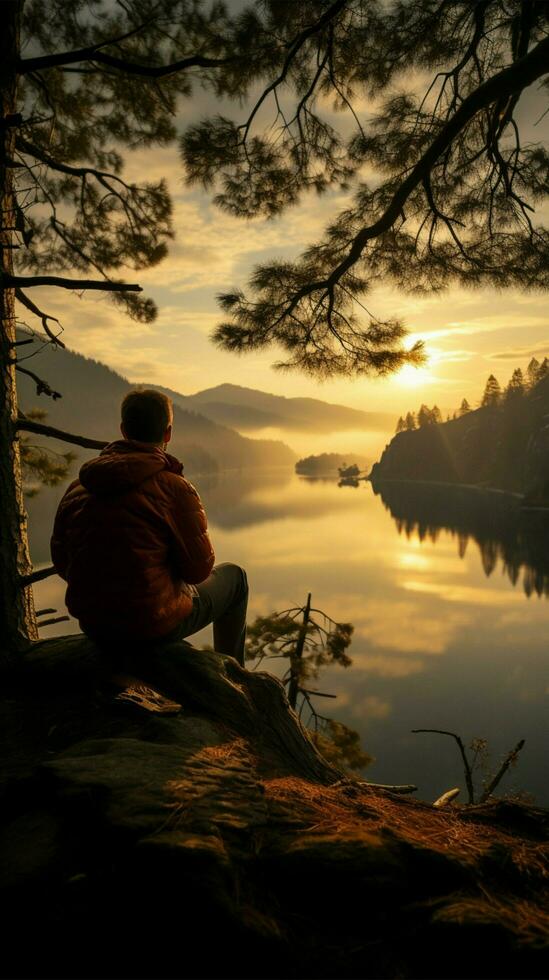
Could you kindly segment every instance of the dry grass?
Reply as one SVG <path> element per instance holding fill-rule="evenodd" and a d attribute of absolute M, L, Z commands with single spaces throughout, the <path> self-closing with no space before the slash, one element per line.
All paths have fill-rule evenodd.
<path fill-rule="evenodd" d="M 506 894 L 502 896 L 483 890 L 483 894 L 479 896 L 457 895 L 454 899 L 450 898 L 445 905 L 434 913 L 433 920 L 455 922 L 461 925 L 476 924 L 502 926 L 513 933 L 519 944 L 544 949 L 549 943 L 549 909 L 531 901 Z"/>
<path fill-rule="evenodd" d="M 463 818 L 461 808 L 454 807 L 440 811 L 427 804 L 407 798 L 398 800 L 382 791 L 360 790 L 350 797 L 344 787 L 322 787 L 294 777 L 265 780 L 264 785 L 267 799 L 279 815 L 291 814 L 293 823 L 299 819 L 304 833 L 354 835 L 361 832 L 389 831 L 399 838 L 415 846 L 432 849 L 470 865 L 476 864 L 497 847 L 521 874 L 539 879 L 549 877 L 549 844 L 530 839 L 512 829 Z"/>

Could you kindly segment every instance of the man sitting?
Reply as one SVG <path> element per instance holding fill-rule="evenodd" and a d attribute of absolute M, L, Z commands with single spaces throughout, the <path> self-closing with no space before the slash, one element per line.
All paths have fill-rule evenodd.
<path fill-rule="evenodd" d="M 71 483 L 58 506 L 51 542 L 52 561 L 59 575 L 67 581 L 66 605 L 85 633 L 98 642 L 114 648 L 122 641 L 141 643 L 183 639 L 213 622 L 214 648 L 244 664 L 244 651 L 248 589 L 245 571 L 233 563 L 214 564 L 215 559 L 207 528 L 207 517 L 195 488 L 182 475 L 182 464 L 164 450 L 172 435 L 173 415 L 171 399 L 156 390 L 130 390 L 121 403 L 121 440 L 108 444 L 97 457 L 82 465 L 78 479 Z"/>

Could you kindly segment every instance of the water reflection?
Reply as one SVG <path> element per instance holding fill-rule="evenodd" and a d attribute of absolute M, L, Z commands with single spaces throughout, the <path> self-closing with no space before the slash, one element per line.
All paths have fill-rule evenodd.
<path fill-rule="evenodd" d="M 488 578 L 499 564 L 513 585 L 517 584 L 522 572 L 522 583 L 525 594 L 529 597 L 533 594 L 549 596 L 549 511 L 522 509 L 519 497 L 496 492 L 476 491 L 470 488 L 385 481 L 373 488 L 394 520 L 399 533 L 407 537 L 436 542 L 442 529 L 448 531 L 457 538 L 457 550 L 460 558 L 464 558 L 470 539 L 478 545 L 484 572 Z"/>
<path fill-rule="evenodd" d="M 227 471 L 201 478 L 195 481 L 206 510 L 211 526 L 229 530 L 235 530 L 292 518 L 311 521 L 341 510 L 341 502 L 338 498 L 336 479 L 321 477 L 297 477 L 291 469 L 277 468 L 271 470 Z M 356 501 L 355 508 L 360 509 L 360 502 Z"/>

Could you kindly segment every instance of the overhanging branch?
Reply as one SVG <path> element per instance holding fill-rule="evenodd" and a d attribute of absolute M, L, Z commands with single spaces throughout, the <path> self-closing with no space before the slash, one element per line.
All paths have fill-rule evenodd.
<path fill-rule="evenodd" d="M 36 391 L 37 395 L 45 394 L 55 400 L 62 397 L 61 393 L 51 388 L 48 382 L 41 378 L 31 370 L 23 367 L 16 363 L 15 365 L 16 371 L 24 374 L 30 377 L 36 384 Z"/>
<path fill-rule="evenodd" d="M 106 441 L 98 440 L 70 433 L 28 418 L 20 414 L 16 423 L 16 429 L 27 431 L 37 434 L 42 435 L 86 448 L 102 449 L 109 444 Z"/>
<path fill-rule="evenodd" d="M 133 284 L 106 280 L 74 280 L 53 276 L 19 276 L 3 275 L 3 286 L 10 287 L 30 288 L 41 286 L 53 286 L 75 290 L 120 291 L 142 292 L 142 287 L 137 284 Z"/>
<path fill-rule="evenodd" d="M 502 97 L 509 97 L 524 89 L 549 72 L 549 37 L 545 37 L 523 58 L 504 69 L 482 84 L 463 101 L 455 113 L 445 124 L 439 133 L 399 187 L 382 216 L 371 225 L 363 229 L 356 235 L 346 256 L 333 270 L 327 278 L 310 283 L 298 289 L 281 315 L 280 320 L 291 314 L 301 300 L 319 290 L 328 290 L 329 295 L 343 275 L 357 262 L 368 243 L 389 230 L 402 214 L 404 206 L 411 194 L 428 176 L 435 163 L 477 113 Z"/>
<path fill-rule="evenodd" d="M 82 49 L 26 59 L 20 59 L 18 66 L 18 72 L 23 75 L 49 68 L 74 64 L 81 62 L 90 62 L 107 65 L 129 74 L 156 79 L 168 76 L 190 68 L 212 68 L 223 67 L 239 60 L 236 56 L 225 58 L 210 58 L 200 55 L 193 55 L 167 65 L 159 66 L 153 66 L 141 65 L 122 58 L 112 56 L 100 51 L 95 46 Z"/>

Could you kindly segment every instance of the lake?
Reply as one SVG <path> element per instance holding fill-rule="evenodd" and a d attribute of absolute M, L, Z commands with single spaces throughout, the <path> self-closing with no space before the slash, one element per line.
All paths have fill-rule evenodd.
<path fill-rule="evenodd" d="M 311 686 L 338 696 L 335 700 L 317 699 L 319 709 L 360 732 L 363 748 L 376 758 L 364 775 L 377 783 L 416 783 L 419 798 L 432 801 L 451 787 L 462 786 L 459 801 L 466 802 L 462 765 L 454 739 L 439 735 L 410 733 L 413 728 L 447 729 L 460 735 L 466 745 L 477 738 L 487 739 L 492 770 L 521 738 L 527 740 L 523 751 L 500 785 L 499 793 L 528 792 L 540 805 L 548 805 L 547 753 L 549 680 L 547 642 L 549 618 L 549 528 L 547 515 L 517 516 L 517 506 L 501 495 L 453 496 L 440 487 L 437 491 L 393 486 L 376 495 L 368 482 L 339 488 L 336 480 L 311 480 L 286 470 L 224 473 L 194 480 L 203 500 L 218 561 L 235 561 L 247 569 L 251 590 L 250 617 L 305 603 L 309 591 L 314 605 L 338 621 L 354 623 L 350 668 L 328 667 Z M 48 492 L 29 502 L 31 545 L 35 566 L 49 563 L 48 540 L 58 493 Z M 37 608 L 53 606 L 64 613 L 64 582 L 53 576 L 35 587 Z M 73 621 L 41 629 L 42 637 L 79 630 Z M 280 675 L 280 661 L 264 661 L 263 667 Z M 212 642 L 210 629 L 196 636 L 196 644 Z"/>

